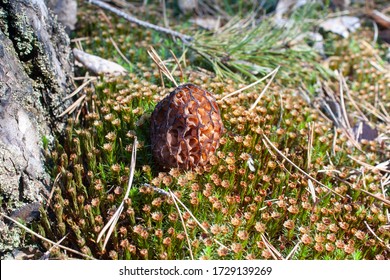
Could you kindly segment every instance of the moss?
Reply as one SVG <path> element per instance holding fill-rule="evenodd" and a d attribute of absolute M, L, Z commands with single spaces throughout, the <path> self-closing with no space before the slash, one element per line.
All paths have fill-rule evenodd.
<path fill-rule="evenodd" d="M 50 154 L 52 177 L 56 178 L 50 212 L 41 223 L 44 232 L 57 240 L 69 232 L 63 244 L 102 259 L 189 259 L 190 255 L 180 216 L 167 190 L 171 190 L 190 210 L 181 209 L 195 259 L 264 259 L 273 258 L 265 242 L 270 242 L 283 256 L 287 256 L 298 242 L 302 242 L 292 258 L 297 259 L 362 259 L 389 258 L 388 251 L 370 232 L 367 225 L 383 240 L 388 243 L 390 238 L 386 229 L 386 207 L 378 200 L 362 192 L 380 193 L 380 182 L 384 175 L 375 171 L 358 172 L 362 166 L 351 157 L 373 165 L 390 157 L 385 138 L 383 147 L 373 141 L 363 141 L 360 150 L 351 145 L 344 133 L 296 93 L 300 81 L 285 79 L 272 85 L 253 111 L 248 110 L 264 88 L 265 82 L 223 101 L 220 98 L 244 86 L 234 81 L 207 74 L 188 63 L 181 81 L 194 83 L 215 94 L 227 132 L 221 140 L 221 146 L 207 165 L 185 172 L 175 169 L 162 173 L 154 163 L 151 155 L 149 135 L 149 117 L 156 103 L 173 89 L 161 86 L 159 73 L 146 54 L 148 45 L 165 46 L 166 41 L 157 34 L 126 28 L 121 20 L 107 16 L 115 29 L 109 29 L 107 24 L 87 12 L 82 12 L 85 19 L 90 19 L 83 29 L 89 37 L 83 44 L 84 48 L 92 53 L 123 63 L 108 38 L 120 41 L 119 47 L 135 65 L 128 66 L 133 72 L 127 77 L 102 77 L 83 92 L 86 102 L 81 109 L 80 119 L 69 121 L 64 138 Z M 323 66 L 345 71 L 353 97 L 369 103 L 378 97 L 388 110 L 388 78 L 366 62 L 377 58 L 376 53 L 357 37 L 354 42 L 343 40 L 335 44 L 333 64 Z M 139 141 L 134 182 L 123 211 L 104 251 L 102 241 L 96 243 L 97 237 L 123 199 L 127 186 L 132 147 L 135 134 Z M 308 178 L 274 149 L 271 143 L 297 166 L 322 184 Z M 304 81 L 307 88 L 315 92 L 317 83 L 311 77 Z M 329 78 L 329 87 L 336 91 L 339 87 L 338 80 Z M 374 94 L 369 90 L 372 83 L 383 89 Z M 354 65 L 361 65 L 367 72 L 361 76 Z M 385 126 L 375 125 L 377 130 L 386 134 Z M 370 121 L 377 124 L 377 116 L 368 114 Z M 170 58 L 166 51 L 162 59 Z M 348 111 L 354 106 L 348 102 Z M 358 51 L 362 56 L 352 55 Z M 203 225 L 198 225 L 194 217 Z"/>
<path fill-rule="evenodd" d="M 357 240 L 351 228 L 367 231 L 363 223 L 367 215 L 356 215 L 363 210 L 358 205 L 376 204 L 374 200 L 361 194 L 350 185 L 355 179 L 350 176 L 344 184 L 331 174 L 324 175 L 315 170 L 332 169 L 332 162 L 346 154 L 347 143 L 340 139 L 340 149 L 328 160 L 324 155 L 330 150 L 333 136 L 330 124 L 324 119 L 318 118 L 316 110 L 305 108 L 304 100 L 285 94 L 281 96 L 284 106 L 283 119 L 290 121 L 280 123 L 281 107 L 280 101 L 271 97 L 265 98 L 254 112 L 248 113 L 245 106 L 254 102 L 258 91 L 229 99 L 221 104 L 222 117 L 230 131 L 225 135 L 222 147 L 209 165 L 187 173 L 172 169 L 170 173 L 156 173 L 158 170 L 151 159 L 148 144 L 148 125 L 135 125 L 142 117 L 150 112 L 153 95 L 146 98 L 144 92 L 151 90 L 124 78 L 108 78 L 100 81 L 96 90 L 88 93 L 88 107 L 92 109 L 93 101 L 99 102 L 94 111 L 89 111 L 82 124 L 71 124 L 68 128 L 68 144 L 59 150 L 64 149 L 63 157 L 70 159 L 62 164 L 59 158 L 55 169 L 61 172 L 61 178 L 56 186 L 55 207 L 60 207 L 63 199 L 67 200 L 57 217 L 58 221 L 65 220 L 66 226 L 74 235 L 68 242 L 82 240 L 79 249 L 86 244 L 95 257 L 112 258 L 112 249 L 116 252 L 115 258 L 146 258 L 143 250 L 148 249 L 147 258 L 159 259 L 162 255 L 170 259 L 188 258 L 188 252 L 178 249 L 185 245 L 181 223 L 171 199 L 157 193 L 146 185 L 175 190 L 198 220 L 229 229 L 225 233 L 217 232 L 214 237 L 233 249 L 224 258 L 243 258 L 242 250 L 252 254 L 258 259 L 263 253 L 261 234 L 264 230 L 283 254 L 287 254 L 301 238 L 300 228 L 308 228 L 312 240 L 317 233 L 324 236 L 332 232 L 333 223 L 336 237 L 355 242 L 353 246 L 364 252 L 364 244 Z M 122 199 L 123 192 L 126 188 L 131 145 L 134 133 L 144 142 L 139 148 L 138 165 L 135 182 L 128 204 L 122 215 L 108 248 L 103 253 L 93 241 Z M 307 143 L 301 139 L 307 139 L 309 131 L 307 119 L 316 119 L 314 130 L 315 146 L 311 161 L 311 175 L 344 197 L 332 196 L 326 188 L 317 187 L 317 194 L 320 204 L 314 205 L 308 187 L 308 180 L 292 166 L 286 163 L 261 142 L 262 135 L 267 135 L 292 161 L 303 169 L 307 166 Z M 186 221 L 191 240 L 198 240 L 196 259 L 203 255 L 218 259 L 218 244 L 205 242 L 201 230 L 189 216 Z M 332 255 L 322 247 L 328 243 L 322 240 L 304 258 L 319 258 Z M 222 90 L 223 84 L 217 85 L 210 79 L 202 85 L 215 93 Z M 341 173 L 348 165 L 353 169 L 357 165 L 344 157 L 337 168 Z M 383 210 L 379 210 L 371 219 L 371 226 L 376 227 L 383 225 L 378 216 Z M 373 254 L 383 252 L 378 246 L 378 251 L 366 254 L 364 258 L 374 258 Z M 344 201 L 347 194 L 354 196 L 353 204 Z M 191 72 L 189 81 L 201 77 Z M 265 224 L 265 229 L 258 231 L 257 223 Z M 145 165 L 150 166 L 155 177 L 151 179 L 149 170 Z M 171 238 L 169 246 L 164 245 L 163 239 Z M 249 158 L 253 161 L 254 171 L 249 168 Z M 276 94 L 278 87 L 272 87 L 269 92 Z M 135 252 L 129 253 L 129 246 L 135 246 Z M 156 87 L 154 96 L 164 89 Z M 141 106 L 146 113 L 136 113 Z M 176 232 L 172 235 L 167 234 L 171 228 Z M 343 258 L 353 258 L 348 252 Z M 304 127 L 297 133 L 296 127 Z M 284 130 L 279 135 L 276 130 Z"/>

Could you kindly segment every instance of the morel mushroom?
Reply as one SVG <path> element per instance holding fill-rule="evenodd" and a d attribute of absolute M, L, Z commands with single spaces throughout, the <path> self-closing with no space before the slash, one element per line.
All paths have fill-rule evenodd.
<path fill-rule="evenodd" d="M 185 84 L 178 87 L 165 98 L 158 103 L 151 117 L 151 143 L 153 155 L 157 163 L 161 168 L 166 169 L 175 167 L 186 170 L 199 166 L 203 166 L 208 162 L 210 157 L 216 150 L 219 146 L 219 141 L 223 130 L 223 126 L 218 106 L 212 93 L 192 84 Z"/>

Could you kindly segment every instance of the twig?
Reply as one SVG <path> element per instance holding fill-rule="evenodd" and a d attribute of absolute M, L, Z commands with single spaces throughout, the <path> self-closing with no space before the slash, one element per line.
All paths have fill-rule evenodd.
<path fill-rule="evenodd" d="M 2 213 L 0 213 L 2 216 L 10 220 L 20 227 L 22 228 L 31 234 L 49 243 L 59 247 L 65 250 L 81 256 L 87 258 L 92 259 L 96 259 L 88 255 L 82 253 L 75 250 L 59 244 L 50 240 L 31 230 L 22 224 L 10 217 Z"/>
<path fill-rule="evenodd" d="M 122 17 L 128 21 L 136 24 L 140 26 L 154 30 L 158 32 L 164 33 L 180 39 L 185 45 L 189 45 L 190 43 L 193 39 L 193 37 L 186 35 L 168 28 L 166 28 L 156 25 L 150 23 L 145 21 L 140 20 L 128 14 L 101 1 L 97 0 L 88 0 L 88 2 L 99 7 L 109 11 L 121 17 Z"/>

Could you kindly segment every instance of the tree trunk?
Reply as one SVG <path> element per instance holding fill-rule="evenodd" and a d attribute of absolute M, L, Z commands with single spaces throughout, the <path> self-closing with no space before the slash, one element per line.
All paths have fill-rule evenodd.
<path fill-rule="evenodd" d="M 43 139 L 53 139 L 54 133 L 60 132 L 63 127 L 63 121 L 56 118 L 69 104 L 70 100 L 64 103 L 64 97 L 72 91 L 71 79 L 73 71 L 73 65 L 69 39 L 63 28 L 47 8 L 43 0 L 0 0 L 0 192 L 1 212 L 8 214 L 26 205 L 34 205 L 43 200 L 44 193 L 48 193 L 50 184 L 49 177 L 45 171 L 42 150 Z M 22 245 L 18 237 L 18 229 L 7 225 L 4 220 L 0 218 L 0 253 Z"/>

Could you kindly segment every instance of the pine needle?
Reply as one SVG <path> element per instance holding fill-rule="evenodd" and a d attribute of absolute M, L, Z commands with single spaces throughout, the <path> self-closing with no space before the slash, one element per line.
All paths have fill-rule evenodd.
<path fill-rule="evenodd" d="M 64 100 L 67 100 L 71 98 L 77 94 L 90 83 L 93 81 L 97 80 L 97 77 L 92 77 L 90 78 L 85 82 L 81 85 L 75 90 L 70 94 L 65 97 Z"/>
<path fill-rule="evenodd" d="M 381 242 L 387 249 L 388 250 L 390 251 L 390 245 L 385 243 L 372 229 L 365 220 L 364 223 L 369 231 L 373 234 L 375 238 Z"/>
<path fill-rule="evenodd" d="M 280 67 L 279 65 L 276 69 L 271 72 L 272 73 L 273 73 L 270 80 L 269 81 L 256 100 L 252 105 L 249 110 L 250 111 L 251 111 L 255 108 L 270 85 L 274 79 Z"/>
<path fill-rule="evenodd" d="M 170 189 L 169 192 L 170 196 L 171 196 L 176 208 L 182 223 L 186 238 L 188 245 L 188 246 L 190 253 L 191 259 L 194 260 L 193 252 L 192 251 L 191 242 L 190 242 L 186 227 L 186 225 L 182 216 L 182 214 L 178 206 L 176 201 L 176 197 Z"/>
<path fill-rule="evenodd" d="M 180 203 L 182 207 L 186 210 L 195 221 L 206 234 L 210 235 L 210 233 L 198 220 L 192 213 L 185 205 L 180 199 L 178 199 L 176 195 L 170 190 L 170 195 L 176 199 L 176 201 Z M 212 238 L 217 244 L 221 246 L 230 250 L 230 249 L 214 238 Z"/>
<path fill-rule="evenodd" d="M 308 188 L 310 193 L 312 197 L 313 203 L 316 203 L 317 201 L 318 200 L 316 195 L 315 192 L 314 186 L 311 179 L 308 179 Z"/>
<path fill-rule="evenodd" d="M 348 85 L 347 85 L 345 80 L 343 76 L 341 74 L 341 81 L 344 86 L 345 90 L 346 88 L 346 93 L 349 100 L 353 106 L 362 118 L 367 122 L 369 122 L 369 121 L 365 114 L 362 112 L 352 96 L 351 96 Z"/>
<path fill-rule="evenodd" d="M 137 137 L 134 137 L 134 141 L 133 145 L 131 163 L 130 168 L 130 172 L 127 190 L 123 199 L 121 203 L 118 208 L 114 214 L 103 228 L 99 234 L 97 240 L 97 242 L 99 242 L 103 235 L 107 232 L 105 240 L 103 246 L 103 250 L 104 250 L 111 235 L 119 219 L 120 215 L 124 208 L 124 202 L 129 196 L 133 181 L 135 170 L 136 160 L 137 146 L 138 144 Z"/>
<path fill-rule="evenodd" d="M 155 63 L 160 71 L 172 82 L 174 83 L 176 87 L 178 86 L 171 72 L 169 71 L 164 63 L 153 47 L 151 47 L 150 50 L 147 51 L 149 55 Z"/>
<path fill-rule="evenodd" d="M 55 187 L 58 181 L 62 175 L 62 174 L 63 173 L 59 172 L 56 177 L 52 185 L 52 188 L 48 198 L 47 201 L 46 205 L 45 210 L 47 210 L 51 203 L 52 197 L 53 199 L 54 192 L 56 188 Z"/>
<path fill-rule="evenodd" d="M 277 68 L 272 71 L 262 78 L 240 89 L 235 91 L 234 92 L 227 95 L 222 98 L 221 101 L 222 101 L 230 97 L 239 93 L 252 87 L 265 80 L 269 77 L 273 75 L 275 72 L 275 71 L 277 72 L 280 67 L 279 65 Z"/>
<path fill-rule="evenodd" d="M 184 72 L 180 63 L 180 62 L 173 51 L 171 50 L 169 50 L 173 57 L 176 63 L 176 64 L 179 68 L 180 73 L 182 74 L 180 74 L 181 80 L 184 76 Z M 172 71 L 173 72 L 175 71 L 175 67 Z"/>
<path fill-rule="evenodd" d="M 390 170 L 387 166 L 389 163 L 390 165 L 390 161 L 387 161 L 379 164 L 375 166 L 371 165 L 356 158 L 352 156 L 348 155 L 347 155 L 349 158 L 358 163 L 362 166 L 370 170 L 375 171 L 379 170 L 380 171 L 385 172 L 390 174 Z"/>
<path fill-rule="evenodd" d="M 342 198 L 344 198 L 345 197 L 341 195 L 336 192 L 313 177 L 298 166 L 287 157 L 279 150 L 278 150 L 272 142 L 263 134 L 262 133 L 263 141 L 263 142 L 268 144 L 269 145 L 281 156 L 292 165 L 296 168 L 302 173 L 306 176 L 320 185 L 326 188 L 331 192 L 336 195 Z"/>
<path fill-rule="evenodd" d="M 388 207 L 390 207 L 390 201 L 377 195 L 371 193 L 363 189 L 360 189 L 358 190 L 376 199 L 381 201 L 382 202 Z"/>
<path fill-rule="evenodd" d="M 384 178 L 381 178 L 381 185 L 382 193 L 383 197 L 386 197 L 386 193 L 385 188 L 386 185 L 390 184 L 390 175 L 388 174 L 387 174 L 382 177 Z M 386 208 L 386 215 L 389 226 L 390 224 L 390 217 L 389 210 L 390 209 Z"/>
<path fill-rule="evenodd" d="M 61 117 L 67 114 L 71 114 L 76 108 L 77 110 L 77 106 L 78 108 L 79 106 L 83 101 L 86 97 L 86 94 L 81 95 L 72 105 L 71 105 L 62 113 L 58 116 Z"/>
<path fill-rule="evenodd" d="M 346 111 L 344 99 L 344 85 L 347 86 L 344 78 L 342 74 L 340 72 L 339 77 L 339 90 L 341 107 L 343 115 L 344 122 L 347 130 L 350 131 L 351 131 L 351 127 L 349 122 L 349 118 L 347 113 Z"/>
<path fill-rule="evenodd" d="M 300 239 L 299 241 L 290 252 L 285 259 L 288 260 L 292 257 L 299 247 L 299 246 L 302 242 Z"/>
<path fill-rule="evenodd" d="M 314 128 L 316 126 L 312 124 L 314 123 L 309 122 L 308 125 L 309 130 L 308 139 L 307 159 L 307 170 L 310 170 L 310 166 L 311 162 L 313 148 L 314 132 Z"/>
<path fill-rule="evenodd" d="M 121 57 L 129 66 L 133 65 L 122 52 L 118 46 L 117 44 L 111 36 L 110 39 L 110 40 L 116 50 Z"/>
<path fill-rule="evenodd" d="M 62 245 L 57 242 L 52 241 L 33 231 L 28 228 L 19 222 L 12 218 L 0 212 L 0 216 L 1 215 L 6 218 L 13 222 L 17 225 L 22 228 L 26 231 L 42 240 L 47 242 L 55 246 L 60 247 L 60 248 L 73 253 L 89 259 L 96 259 L 88 255 L 82 253 L 75 250 Z"/>
<path fill-rule="evenodd" d="M 65 240 L 68 235 L 67 233 L 66 235 L 57 242 L 46 251 L 40 259 L 45 260 L 49 259 L 51 252 L 54 248 L 59 247 L 57 246 L 63 242 L 63 240 Z"/>
<path fill-rule="evenodd" d="M 284 259 L 282 255 L 268 240 L 265 236 L 266 235 L 262 234 L 261 235 L 262 240 L 267 248 L 268 249 L 275 260 L 282 260 Z"/>

